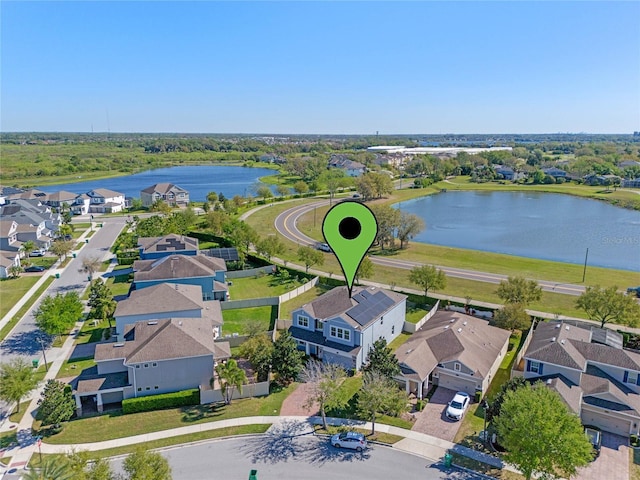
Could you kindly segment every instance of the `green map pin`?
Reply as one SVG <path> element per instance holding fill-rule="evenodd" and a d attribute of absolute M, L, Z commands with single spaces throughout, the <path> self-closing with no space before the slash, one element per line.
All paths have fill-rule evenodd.
<path fill-rule="evenodd" d="M 338 259 L 348 286 L 349 296 L 351 297 L 355 275 L 366 253 L 373 243 L 376 237 L 378 229 L 377 221 L 373 213 L 367 206 L 355 201 L 347 201 L 334 205 L 327 213 L 323 221 L 322 228 L 324 237 Z"/>

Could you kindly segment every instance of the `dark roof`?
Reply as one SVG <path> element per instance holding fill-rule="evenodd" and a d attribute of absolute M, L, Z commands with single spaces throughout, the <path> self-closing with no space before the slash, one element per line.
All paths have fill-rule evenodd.
<path fill-rule="evenodd" d="M 162 237 L 142 237 L 138 239 L 138 243 L 142 248 L 145 253 L 150 252 L 171 252 L 194 251 L 198 251 L 198 239 L 176 234 L 170 234 Z"/>
<path fill-rule="evenodd" d="M 75 391 L 80 394 L 85 393 L 90 393 L 129 386 L 128 376 L 128 372 L 117 372 L 119 373 L 114 373 L 99 375 L 92 375 L 80 376 L 77 380 Z"/>
<path fill-rule="evenodd" d="M 118 270 L 113 270 L 110 272 L 105 273 L 101 276 L 104 278 L 110 278 L 120 276 L 128 275 L 134 272 L 133 268 L 132 267 Z"/>
<path fill-rule="evenodd" d="M 239 256 L 238 252 L 236 248 L 212 248 L 207 250 L 202 250 L 201 252 L 208 256 L 220 258 L 226 261 L 239 261 Z"/>
<path fill-rule="evenodd" d="M 133 267 L 135 272 L 134 277 L 135 282 L 141 281 L 158 280 L 214 276 L 217 271 L 226 271 L 226 265 L 224 261 L 214 257 L 208 257 L 201 255 L 194 256 L 174 254 L 155 260 L 141 260 L 135 261 Z"/>
<path fill-rule="evenodd" d="M 354 346 L 345 345 L 325 339 L 321 331 L 311 331 L 299 327 L 291 326 L 289 330 L 293 337 L 300 340 L 314 344 L 346 352 L 352 355 L 356 355 L 362 347 L 359 346 L 352 347 Z"/>
<path fill-rule="evenodd" d="M 576 341 L 571 340 L 571 344 L 588 360 L 600 363 L 638 371 L 640 368 L 640 355 L 635 353 L 611 347 L 606 345 Z"/>

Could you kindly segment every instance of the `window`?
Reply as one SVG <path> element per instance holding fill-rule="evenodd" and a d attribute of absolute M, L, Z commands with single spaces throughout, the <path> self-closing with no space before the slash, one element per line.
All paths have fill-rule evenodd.
<path fill-rule="evenodd" d="M 309 323 L 309 318 L 305 316 L 299 315 L 298 316 L 298 325 L 302 327 L 307 327 L 308 329 Z"/>
<path fill-rule="evenodd" d="M 630 372 L 625 371 L 624 378 L 624 383 L 632 384 L 637 385 L 640 383 L 640 376 L 638 372 L 628 371 Z"/>
<path fill-rule="evenodd" d="M 157 367 L 157 362 L 153 362 L 152 365 L 153 367 Z"/>
<path fill-rule="evenodd" d="M 144 368 L 148 368 L 149 366 L 149 365 L 147 362 L 145 365 L 144 363 Z"/>
<path fill-rule="evenodd" d="M 392 325 L 391 333 L 393 336 L 395 329 L 395 325 Z"/>
<path fill-rule="evenodd" d="M 350 341 L 350 330 L 339 328 L 340 327 L 331 326 L 330 331 L 330 336 L 336 338 L 346 340 L 346 341 Z"/>
<path fill-rule="evenodd" d="M 136 365 L 135 368 L 139 369 L 140 367 L 140 365 Z"/>
<path fill-rule="evenodd" d="M 456 362 L 455 364 L 454 362 L 454 370 L 457 371 L 461 371 L 461 364 Z"/>
<path fill-rule="evenodd" d="M 142 391 L 142 389 L 143 388 L 139 387 L 137 389 L 138 392 Z"/>
<path fill-rule="evenodd" d="M 147 391 L 151 389 L 148 385 L 146 388 L 145 386 L 145 390 L 147 390 Z"/>
<path fill-rule="evenodd" d="M 541 374 L 542 372 L 542 367 L 540 363 L 541 362 L 533 361 L 529 361 L 529 367 L 528 371 L 535 373 Z"/>
<path fill-rule="evenodd" d="M 159 386 L 155 385 L 157 386 L 154 386 L 155 391 L 156 390 L 159 389 Z"/>

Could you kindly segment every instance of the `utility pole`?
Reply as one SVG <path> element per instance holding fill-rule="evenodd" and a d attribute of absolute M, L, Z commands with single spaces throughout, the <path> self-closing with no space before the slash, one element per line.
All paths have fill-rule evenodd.
<path fill-rule="evenodd" d="M 586 282 L 585 281 L 586 275 L 587 263 L 589 248 L 586 249 L 586 250 L 584 266 L 583 272 L 582 283 Z"/>
<path fill-rule="evenodd" d="M 45 367 L 45 371 L 48 372 L 48 366 L 46 356 L 46 352 L 44 344 L 42 338 L 42 337 L 39 333 L 38 337 L 41 347 L 42 350 Z"/>

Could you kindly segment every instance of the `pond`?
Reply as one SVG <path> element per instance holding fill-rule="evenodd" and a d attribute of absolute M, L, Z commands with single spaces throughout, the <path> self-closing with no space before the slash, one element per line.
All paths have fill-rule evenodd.
<path fill-rule="evenodd" d="M 100 180 L 82 181 L 76 183 L 35 187 L 47 193 L 51 193 L 63 190 L 75 193 L 84 193 L 96 188 L 104 188 L 123 193 L 129 197 L 140 198 L 140 191 L 157 183 L 172 183 L 188 191 L 191 201 L 204 202 L 208 193 L 214 191 L 218 194 L 222 192 L 228 199 L 236 195 L 245 196 L 252 193 L 251 188 L 261 177 L 276 175 L 278 171 L 264 168 L 252 168 L 237 166 L 226 166 L 202 165 L 200 166 L 184 166 L 170 167 L 150 170 L 130 175 Z"/>
<path fill-rule="evenodd" d="M 447 192 L 407 201 L 395 206 L 403 211 L 416 214 L 424 220 L 428 227 L 413 240 L 431 244 L 493 252 L 583 265 L 588 247 L 588 265 L 627 270 L 640 271 L 640 212 L 616 207 L 604 202 L 567 195 L 532 192 Z"/>

